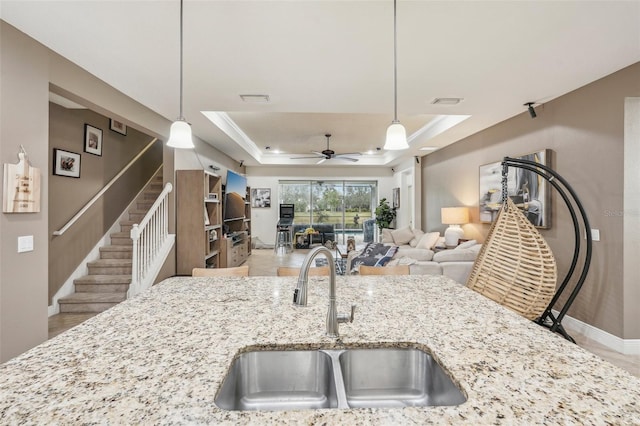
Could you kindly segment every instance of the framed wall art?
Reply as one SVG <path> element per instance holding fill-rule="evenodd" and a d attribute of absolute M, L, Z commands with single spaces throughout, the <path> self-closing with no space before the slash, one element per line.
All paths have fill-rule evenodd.
<path fill-rule="evenodd" d="M 110 119 L 110 130 L 126 136 L 127 134 L 127 126 L 123 123 L 119 121 L 112 119 Z"/>
<path fill-rule="evenodd" d="M 515 167 L 509 167 L 507 181 L 507 191 L 514 204 L 519 207 L 534 226 L 545 229 L 550 228 L 551 209 L 550 194 L 550 187 L 547 181 L 534 172 Z M 479 215 L 481 223 L 491 223 L 495 219 L 502 204 L 502 169 L 501 160 L 493 163 L 480 166 L 479 175 Z M 536 152 L 512 158 L 529 160 L 549 167 L 551 150 L 545 149 Z"/>
<path fill-rule="evenodd" d="M 53 171 L 54 175 L 78 178 L 80 177 L 81 162 L 81 154 L 59 149 L 54 149 L 54 158 Z"/>
<path fill-rule="evenodd" d="M 102 156 L 102 130 L 88 124 L 85 124 L 85 134 L 84 151 L 91 154 L 95 155 Z"/>
<path fill-rule="evenodd" d="M 251 208 L 271 208 L 271 188 L 251 188 Z"/>
<path fill-rule="evenodd" d="M 392 191 L 393 199 L 393 203 L 392 207 L 396 209 L 400 208 L 400 188 L 393 188 L 393 193 Z"/>

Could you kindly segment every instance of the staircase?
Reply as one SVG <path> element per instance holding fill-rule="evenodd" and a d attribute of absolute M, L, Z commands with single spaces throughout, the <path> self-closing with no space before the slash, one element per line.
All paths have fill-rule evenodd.
<path fill-rule="evenodd" d="M 63 298 L 59 299 L 60 313 L 97 313 L 102 312 L 125 300 L 132 278 L 132 242 L 130 235 L 132 225 L 141 221 L 163 189 L 163 181 L 162 174 L 158 175 L 149 184 L 139 198 L 135 208 L 128 212 L 129 219 L 120 222 L 120 232 L 115 232 L 110 235 L 111 244 L 100 248 L 100 259 L 87 263 L 88 275 L 74 280 L 75 293 Z"/>

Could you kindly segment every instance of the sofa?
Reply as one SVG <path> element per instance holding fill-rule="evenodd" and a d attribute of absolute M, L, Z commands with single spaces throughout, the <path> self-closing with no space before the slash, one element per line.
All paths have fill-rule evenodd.
<path fill-rule="evenodd" d="M 397 247 L 397 250 L 385 266 L 404 264 L 410 265 L 410 275 L 444 275 L 461 284 L 465 284 L 471 272 L 473 265 L 482 245 L 473 240 L 465 242 L 454 248 L 444 248 L 444 239 L 438 232 L 426 233 L 420 230 L 413 230 L 406 228 L 395 230 L 382 229 L 381 245 Z M 357 273 L 358 256 L 362 254 L 361 250 L 350 252 L 347 261 L 346 270 L 353 274 Z"/>
<path fill-rule="evenodd" d="M 294 223 L 293 228 L 293 234 L 299 233 L 303 233 L 307 228 L 312 227 L 315 231 L 319 232 L 319 235 L 311 235 L 309 241 L 310 244 L 318 243 L 323 244 L 329 241 L 335 241 L 335 229 L 333 224 L 316 224 L 312 225 L 308 224 L 300 224 Z"/>

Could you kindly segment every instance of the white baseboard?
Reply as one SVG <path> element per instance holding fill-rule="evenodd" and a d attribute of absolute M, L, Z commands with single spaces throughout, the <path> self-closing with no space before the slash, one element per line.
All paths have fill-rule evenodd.
<path fill-rule="evenodd" d="M 627 355 L 640 355 L 640 339 L 623 339 L 569 316 L 565 316 L 562 321 L 564 326 L 578 332 L 586 337 L 615 351 Z M 556 316 L 560 313 L 554 310 L 553 313 Z"/>

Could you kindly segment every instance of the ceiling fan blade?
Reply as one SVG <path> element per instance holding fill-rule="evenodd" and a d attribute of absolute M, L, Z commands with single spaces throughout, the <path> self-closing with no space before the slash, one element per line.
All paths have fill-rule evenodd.
<path fill-rule="evenodd" d="M 325 158 L 324 154 L 319 156 L 313 156 L 295 157 L 290 157 L 290 159 L 312 159 Z"/>
<path fill-rule="evenodd" d="M 314 151 L 310 151 L 313 153 L 319 156 L 325 157 L 323 156 L 325 156 L 322 152 Z"/>
<path fill-rule="evenodd" d="M 326 157 L 325 157 L 321 159 L 315 164 L 320 164 L 324 163 L 327 159 Z"/>

